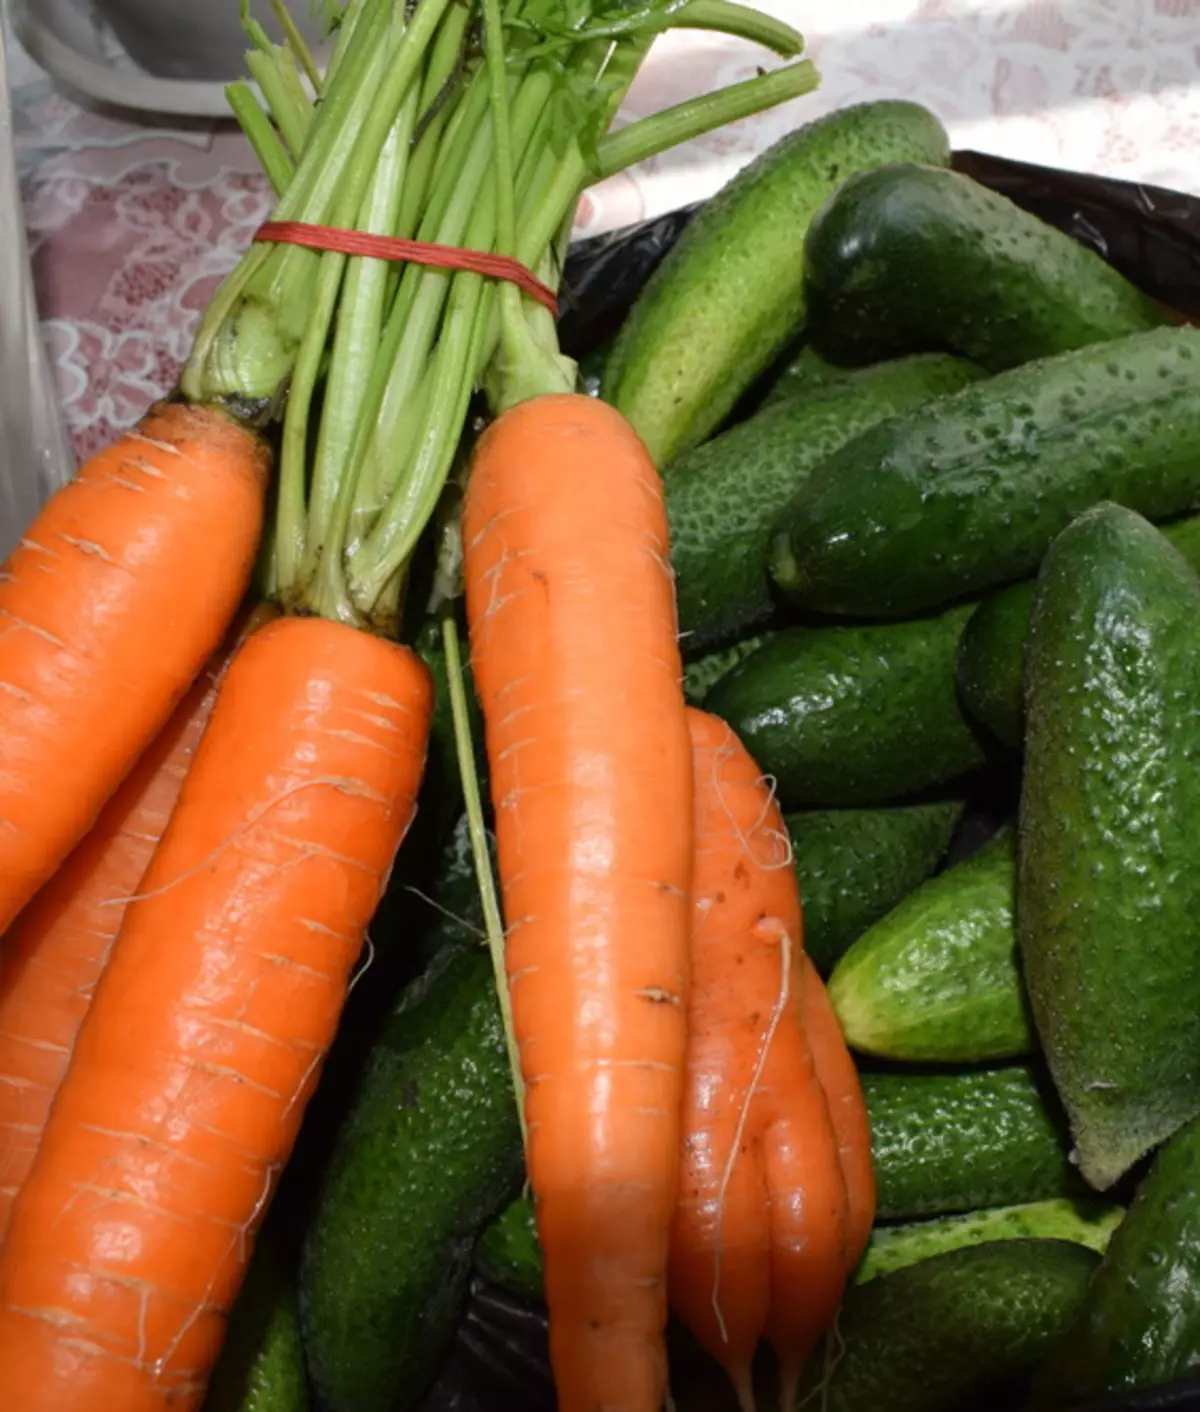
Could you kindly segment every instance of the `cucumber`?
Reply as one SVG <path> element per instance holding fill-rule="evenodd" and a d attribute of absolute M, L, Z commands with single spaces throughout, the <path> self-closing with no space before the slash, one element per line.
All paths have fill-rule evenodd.
<path fill-rule="evenodd" d="M 1191 1122 L 1160 1150 L 1150 1171 L 1139 1186 L 1127 1216 L 1113 1238 L 1074 1323 L 1039 1379 L 1039 1406 L 1077 1405 L 1107 1393 L 1122 1393 L 1158 1387 L 1200 1370 L 1200 1122 Z"/>
<path fill-rule="evenodd" d="M 685 698 L 689 705 L 700 707 L 713 686 L 736 666 L 770 638 L 772 634 L 768 632 L 749 637 L 727 647 L 715 649 L 685 665 L 683 686 Z"/>
<path fill-rule="evenodd" d="M 202 1412 L 308 1412 L 309 1404 L 305 1366 L 294 1286 L 277 1250 L 270 1241 L 260 1235 L 241 1290 L 232 1310 L 225 1344 L 211 1375 Z"/>
<path fill-rule="evenodd" d="M 1037 359 L 1163 326 L 1168 321 L 1163 310 L 1089 248 L 959 172 L 905 162 L 856 174 L 828 200 L 811 224 L 804 247 L 805 287 L 812 339 L 819 350 L 839 363 L 858 363 L 923 351 L 944 350 L 962 354 L 995 373 Z"/>
<path fill-rule="evenodd" d="M 399 1412 L 417 1405 L 454 1336 L 467 1290 L 472 1250 L 478 1233 L 513 1195 L 522 1171 L 521 1140 L 492 968 L 486 948 L 450 948 L 437 955 L 425 973 L 404 992 L 372 1057 L 338 1139 L 304 1246 L 300 1284 L 302 1326 L 312 1380 L 326 1412 Z"/>
<path fill-rule="evenodd" d="M 786 359 L 781 369 L 771 379 L 759 403 L 760 410 L 785 402 L 793 401 L 839 386 L 853 380 L 858 370 L 854 367 L 842 367 L 827 361 L 811 345 L 807 344 L 792 356 Z"/>
<path fill-rule="evenodd" d="M 522 1195 L 512 1202 L 486 1229 L 476 1245 L 474 1256 L 475 1268 L 483 1277 L 497 1286 L 535 1302 L 544 1301 L 543 1264 L 532 1199 L 527 1195 Z"/>
<path fill-rule="evenodd" d="M 853 942 L 930 876 L 940 864 L 964 810 L 960 801 L 948 801 L 870 810 L 851 809 L 792 813 L 784 817 L 792 845 L 794 867 L 803 903 L 804 947 L 819 971 L 826 976 Z"/>
<path fill-rule="evenodd" d="M 983 751 L 960 709 L 953 677 L 958 640 L 971 609 L 962 606 L 939 616 L 899 623 L 780 630 L 716 684 L 705 701 L 706 709 L 728 721 L 764 772 L 775 778 L 783 807 L 878 805 L 951 781 L 983 763 Z"/>
<path fill-rule="evenodd" d="M 848 1043 L 859 1052 L 896 1060 L 967 1063 L 1007 1059 L 1034 1052 L 1037 1043 L 1020 973 L 1015 929 L 1016 837 L 1007 826 L 975 855 L 925 883 L 860 938 L 843 957 L 830 980 L 829 993 Z"/>
<path fill-rule="evenodd" d="M 1072 1241 L 1102 1253 L 1125 1211 L 1107 1202 L 1055 1197 L 1014 1206 L 1000 1206 L 896 1226 L 876 1226 L 854 1278 L 858 1285 L 935 1255 L 988 1241 L 1033 1237 Z M 487 1227 L 474 1250 L 474 1266 L 490 1283 L 535 1302 L 542 1300 L 542 1253 L 530 1197 L 520 1196 Z M 876 1169 L 887 1168 L 898 1148 L 877 1151 Z"/>
<path fill-rule="evenodd" d="M 661 468 L 716 429 L 748 388 L 804 326 L 802 241 L 809 222 L 828 194 L 853 171 L 891 161 L 949 162 L 949 141 L 943 125 L 927 109 L 905 101 L 878 101 L 841 109 L 787 135 L 741 171 L 701 209 L 642 290 L 620 332 L 605 371 L 602 395 L 628 418 Z"/>
<path fill-rule="evenodd" d="M 870 1118 L 878 1193 L 877 1215 L 880 1220 L 906 1220 L 1081 1194 L 1081 1183 L 1070 1162 L 1065 1128 L 1052 1093 L 1038 1071 L 1024 1065 L 950 1073 L 865 1073 L 861 1080 Z"/>
<path fill-rule="evenodd" d="M 800 1396 L 826 1412 L 954 1412 L 983 1406 L 1000 1391 L 1022 1381 L 1054 1347 L 1078 1310 L 1100 1257 L 1093 1251 L 1070 1241 L 1018 1239 L 968 1247 L 930 1258 L 852 1289 L 846 1297 L 826 1356 L 810 1359 Z M 1006 1396 L 1001 1406 L 1014 1405 Z"/>
<path fill-rule="evenodd" d="M 766 563 L 771 531 L 780 512 L 818 464 L 859 433 L 888 416 L 963 387 L 982 376 L 975 366 L 943 355 L 929 355 L 865 368 L 844 384 L 766 409 L 673 462 L 663 474 L 680 629 L 686 652 L 703 651 L 741 636 L 769 621 L 776 607 Z"/>
<path fill-rule="evenodd" d="M 1034 573 L 1053 537 L 1083 510 L 1107 498 L 1155 519 L 1166 520 L 1200 503 L 1200 329 L 1174 328 L 1145 333 L 1025 365 L 876 425 L 826 459 L 781 515 L 773 540 L 772 570 L 781 590 L 809 608 L 858 616 L 898 617 L 921 612 Z"/>
<path fill-rule="evenodd" d="M 1056 1085 L 1069 1115 L 1082 1175 L 1098 1190 L 1107 1189 L 1139 1158 L 1200 1112 L 1200 969 L 1196 962 L 1196 919 L 1200 914 L 1200 872 L 1195 865 L 1196 826 L 1200 816 L 1200 654 L 1200 579 L 1166 538 L 1136 513 L 1104 504 L 1082 515 L 1056 540 L 1045 560 L 1034 599 L 1028 648 L 1026 760 L 1021 805 L 1019 936 L 1025 977 L 1040 1038 Z"/>
<path fill-rule="evenodd" d="M 1122 1207 L 1099 1201 L 1057 1199 L 938 1218 L 933 1220 L 876 1228 L 853 1278 L 858 1285 L 949 1251 L 1000 1240 L 1031 1238 L 1071 1241 L 1103 1254 L 1125 1214 Z"/>
<path fill-rule="evenodd" d="M 998 740 L 1013 750 L 1021 750 L 1024 732 L 1024 677 L 1026 640 L 1034 590 L 1033 580 L 1006 587 L 984 600 L 971 617 L 960 642 L 957 670 L 959 693 L 971 717 L 985 727 Z M 1200 516 L 1191 516 L 1160 528 L 1193 568 L 1200 571 Z"/>

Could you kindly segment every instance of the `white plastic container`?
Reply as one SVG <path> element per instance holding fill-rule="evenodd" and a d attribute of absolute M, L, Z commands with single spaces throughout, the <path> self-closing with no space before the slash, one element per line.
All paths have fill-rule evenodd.
<path fill-rule="evenodd" d="M 11 99 L 8 81 L 3 28 L 0 24 L 0 561 L 7 556 L 45 499 L 74 473 L 74 461 L 64 429 L 42 339 L 34 297 L 13 148 Z"/>

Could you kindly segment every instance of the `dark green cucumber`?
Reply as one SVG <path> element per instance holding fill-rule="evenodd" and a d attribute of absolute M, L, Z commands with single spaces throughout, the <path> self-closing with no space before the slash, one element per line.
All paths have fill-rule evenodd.
<path fill-rule="evenodd" d="M 785 402 L 794 401 L 844 384 L 853 379 L 858 369 L 836 365 L 823 358 L 811 345 L 805 345 L 791 357 L 787 357 L 781 369 L 771 377 L 770 384 L 762 395 L 759 405 L 760 410 Z"/>
<path fill-rule="evenodd" d="M 1125 1213 L 1122 1207 L 1103 1202 L 1062 1198 L 1013 1206 L 995 1208 L 900 1225 L 878 1227 L 873 1231 L 866 1252 L 855 1273 L 855 1283 L 861 1284 L 924 1260 L 954 1250 L 996 1241 L 1029 1238 L 1071 1241 L 1103 1254 Z"/>
<path fill-rule="evenodd" d="M 295 1291 L 290 1276 L 274 1246 L 260 1236 L 230 1318 L 228 1334 L 210 1380 L 202 1412 L 307 1412 L 309 1405 L 304 1351 L 301 1339 Z"/>
<path fill-rule="evenodd" d="M 841 1309 L 828 1357 L 810 1359 L 800 1396 L 826 1412 L 960 1412 L 986 1405 L 999 1391 L 1023 1380 L 1056 1345 L 1078 1310 L 1100 1257 L 1093 1251 L 1069 1241 L 1020 1239 L 967 1247 L 931 1258 L 851 1289 Z"/>
<path fill-rule="evenodd" d="M 767 641 L 772 634 L 768 632 L 757 634 L 726 647 L 715 649 L 687 664 L 684 671 L 684 695 L 688 704 L 697 707 L 701 706 L 713 686 Z"/>
<path fill-rule="evenodd" d="M 1200 1371 L 1200 1122 L 1192 1122 L 1160 1150 L 1150 1171 L 1139 1186 L 1127 1216 L 1113 1238 L 1074 1323 L 1039 1380 L 1040 1405 L 1051 1407 L 1088 1403 L 1102 1396 L 1158 1387 Z"/>
<path fill-rule="evenodd" d="M 486 1229 L 476 1245 L 474 1257 L 476 1270 L 495 1285 L 534 1301 L 544 1300 L 543 1265 L 532 1200 L 528 1195 L 522 1195 L 512 1202 Z"/>
<path fill-rule="evenodd" d="M 960 643 L 957 671 L 960 694 L 971 716 L 1010 749 L 1021 750 L 1024 732 L 1024 684 L 1025 648 L 1034 590 L 1033 580 L 1005 588 L 985 599 L 970 619 Z M 1160 528 L 1194 568 L 1200 571 L 1200 516 L 1192 516 Z"/>
<path fill-rule="evenodd" d="M 683 650 L 690 655 L 738 638 L 769 621 L 776 608 L 767 563 L 771 532 L 777 517 L 816 466 L 851 439 L 880 420 L 977 381 L 981 374 L 974 365 L 941 355 L 929 355 L 865 368 L 844 384 L 764 410 L 672 463 L 663 474 Z"/>
<path fill-rule="evenodd" d="M 1144 1154 L 1200 1111 L 1200 970 L 1196 958 L 1196 920 L 1200 913 L 1200 871 L 1196 866 L 1196 831 L 1200 813 L 1200 578 L 1161 533 L 1132 511 L 1103 504 L 1081 516 L 1059 536 L 1045 559 L 1035 595 L 1028 643 L 1026 753 L 1021 806 L 1019 934 L 1025 977 L 1043 1050 L 1071 1121 L 1081 1172 L 1095 1188 L 1107 1189 Z"/>
<path fill-rule="evenodd" d="M 836 967 L 828 989 L 848 1044 L 860 1052 L 894 1060 L 967 1063 L 1009 1059 L 1034 1052 L 1037 1043 L 1020 973 L 1015 926 L 1016 842 L 1014 829 L 1005 828 L 976 854 L 922 885 L 856 941 Z"/>
<path fill-rule="evenodd" d="M 959 708 L 953 674 L 958 640 L 971 610 L 965 606 L 931 618 L 879 625 L 787 629 L 779 632 L 714 686 L 704 705 L 731 725 L 762 769 L 776 780 L 783 807 L 877 805 L 950 781 L 982 763 L 983 752 Z"/>
<path fill-rule="evenodd" d="M 949 140 L 939 120 L 919 105 L 902 101 L 879 101 L 840 109 L 791 133 L 744 168 L 696 216 L 642 290 L 619 335 L 605 371 L 603 395 L 628 418 L 661 467 L 718 427 L 745 391 L 799 333 L 804 323 L 802 240 L 810 220 L 830 192 L 856 170 L 900 159 L 947 163 Z"/>
<path fill-rule="evenodd" d="M 1200 504 L 1200 329 L 1170 328 L 1137 335 L 1025 365 L 876 425 L 824 461 L 781 515 L 773 541 L 772 570 L 781 590 L 809 608 L 867 617 L 900 617 L 930 609 L 1034 573 L 1053 537 L 1083 510 L 1110 499 L 1162 521 Z"/>
<path fill-rule="evenodd" d="M 1070 1167 L 1059 1121 L 1043 1097 L 1040 1082 L 1029 1068 L 1012 1068 L 937 1075 L 863 1075 L 863 1086 L 870 1117 L 880 1219 L 920 1223 L 876 1229 L 864 1260 L 865 1277 L 936 1252 L 990 1239 L 1052 1234 L 1099 1248 L 1116 1218 L 1110 1205 L 1069 1199 L 1080 1186 Z M 542 1298 L 542 1263 L 531 1199 L 521 1195 L 488 1227 L 475 1248 L 475 1268 L 496 1285 L 532 1299 Z M 919 1220 L 944 1213 L 966 1213 L 962 1223 Z"/>
<path fill-rule="evenodd" d="M 995 373 L 1037 359 L 1159 327 L 1168 322 L 1163 310 L 1089 248 L 959 172 L 905 162 L 854 175 L 826 203 L 811 223 L 805 244 L 805 285 L 811 334 L 817 348 L 836 361 L 855 363 L 933 350 L 955 351 Z"/>
<path fill-rule="evenodd" d="M 887 914 L 938 868 L 964 810 L 957 800 L 870 810 L 856 809 L 799 812 L 784 816 L 792 843 L 794 867 L 803 902 L 804 948 L 822 975 L 827 975 L 850 945 L 877 920 Z"/>
<path fill-rule="evenodd" d="M 313 1383 L 327 1412 L 396 1412 L 417 1405 L 454 1335 L 467 1289 L 472 1248 L 480 1231 L 508 1201 L 521 1177 L 521 1142 L 491 964 L 486 948 L 451 948 L 434 959 L 426 973 L 405 992 L 375 1049 L 336 1146 L 304 1248 L 300 1286 L 302 1325 Z"/>
<path fill-rule="evenodd" d="M 1069 1141 L 1054 1096 L 1038 1071 L 1023 1065 L 946 1074 L 863 1074 L 862 1083 L 870 1118 L 878 1191 L 878 1218 L 899 1221 L 1080 1194 L 1081 1184 L 1069 1160 Z"/>

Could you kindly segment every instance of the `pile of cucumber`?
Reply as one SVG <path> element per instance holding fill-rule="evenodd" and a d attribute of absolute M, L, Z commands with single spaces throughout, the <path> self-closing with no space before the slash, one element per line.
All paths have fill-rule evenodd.
<path fill-rule="evenodd" d="M 627 415 L 663 469 L 689 699 L 729 721 L 779 791 L 805 910 L 805 938 L 862 1067 L 879 1191 L 879 1223 L 834 1332 L 809 1370 L 808 1405 L 845 1412 L 953 1412 L 980 1407 L 1053 1409 L 1171 1381 L 1200 1368 L 1200 875 L 1188 845 L 1200 832 L 1200 579 L 1200 363 L 1200 340 L 1088 249 L 951 169 L 945 129 L 918 104 L 884 101 L 841 110 L 786 137 L 700 211 L 640 294 L 593 389 Z M 267 1366 L 279 1394 L 222 1395 L 210 1412 L 301 1412 L 399 1412 L 419 1406 L 454 1338 L 473 1277 L 537 1304 L 542 1276 L 495 993 L 460 822 L 423 894 L 422 970 L 382 1017 L 307 1211 L 295 1290 L 281 1285 L 256 1356 L 236 1341 L 247 1390 Z M 723 1379 L 702 1367 L 673 1388 L 680 1412 L 722 1407 Z M 407 895 L 388 912 L 391 948 L 406 946 Z M 303 1342 L 309 1386 L 281 1369 Z M 760 1406 L 774 1406 L 767 1368 Z"/>

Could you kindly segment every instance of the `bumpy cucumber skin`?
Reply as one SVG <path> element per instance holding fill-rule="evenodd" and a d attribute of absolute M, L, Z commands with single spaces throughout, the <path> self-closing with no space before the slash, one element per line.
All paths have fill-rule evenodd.
<path fill-rule="evenodd" d="M 908 1220 L 1080 1194 L 1081 1183 L 1069 1160 L 1069 1143 L 1048 1084 L 1029 1066 L 1014 1066 L 946 1074 L 863 1074 L 862 1082 L 870 1118 L 878 1191 L 879 1220 Z"/>
<path fill-rule="evenodd" d="M 805 243 L 805 286 L 812 337 L 819 350 L 839 362 L 862 362 L 930 350 L 956 351 L 996 373 L 1026 362 L 1164 326 L 1166 313 L 1092 250 L 959 172 L 905 162 L 856 174 L 830 198 L 812 222 Z"/>
<path fill-rule="evenodd" d="M 837 1359 L 812 1359 L 802 1388 L 824 1412 L 956 1412 L 981 1405 L 987 1395 L 1026 1376 L 1057 1343 L 1079 1307 L 1100 1257 L 1093 1251 L 1069 1241 L 1018 1239 L 967 1247 L 925 1260 L 850 1290 L 839 1315 L 836 1337 Z"/>
<path fill-rule="evenodd" d="M 1107 1394 L 1154 1388 L 1195 1373 L 1200 1365 L 1200 1122 L 1192 1122 L 1160 1150 L 1148 1175 L 1144 1178 L 1068 1333 L 1038 1381 L 1041 1397 L 1033 1399 L 1036 1406 L 1076 1405 Z"/>
<path fill-rule="evenodd" d="M 1071 1241 L 1103 1254 L 1125 1213 L 1122 1207 L 1102 1202 L 1060 1199 L 985 1210 L 908 1224 L 876 1228 L 854 1276 L 857 1285 L 950 1251 L 1000 1240 L 1029 1238 Z"/>
<path fill-rule="evenodd" d="M 780 590 L 809 608 L 865 617 L 896 617 L 922 612 L 1033 573 L 1053 539 L 1075 516 L 1096 503 L 1110 499 L 1162 521 L 1200 504 L 1200 329 L 1174 328 L 1145 333 L 1025 365 L 878 424 L 826 459 L 783 512 L 774 531 L 771 568 Z"/>
<path fill-rule="evenodd" d="M 308 1412 L 309 1404 L 304 1353 L 301 1339 L 295 1291 L 277 1253 L 260 1238 L 232 1314 L 226 1341 L 212 1375 L 202 1412 Z"/>
<path fill-rule="evenodd" d="M 802 240 L 810 220 L 829 193 L 853 171 L 888 161 L 949 162 L 949 141 L 943 126 L 929 111 L 913 103 L 887 100 L 843 108 L 791 133 L 742 170 L 720 193 L 703 207 L 647 283 L 622 328 L 604 373 L 603 396 L 628 418 L 661 468 L 719 426 L 740 397 L 804 325 Z"/>
<path fill-rule="evenodd" d="M 495 1285 L 534 1301 L 544 1301 L 543 1265 L 532 1200 L 528 1195 L 522 1195 L 510 1204 L 486 1229 L 476 1245 L 474 1258 L 477 1271 Z"/>
<path fill-rule="evenodd" d="M 922 885 L 854 943 L 837 967 L 829 983 L 829 993 L 848 1043 L 859 1052 L 900 1061 L 970 1063 L 1009 1059 L 1034 1052 L 1037 1043 L 1020 972 L 1015 925 L 1016 831 L 1006 827 L 976 854 Z"/>
<path fill-rule="evenodd" d="M 335 1149 L 305 1245 L 299 1289 L 302 1325 L 313 1383 L 327 1412 L 399 1412 L 417 1405 L 453 1337 L 467 1287 L 471 1254 L 477 1234 L 510 1198 L 521 1177 L 521 1142 L 491 964 L 485 948 L 446 949 L 404 994 L 372 1058 Z"/>
<path fill-rule="evenodd" d="M 687 664 L 684 671 L 684 695 L 688 704 L 697 707 L 702 705 L 712 687 L 767 641 L 774 634 L 767 632 L 751 636 L 729 646 L 715 649 Z"/>
<path fill-rule="evenodd" d="M 858 367 L 844 367 L 827 361 L 810 345 L 805 345 L 784 363 L 780 371 L 773 376 L 759 403 L 760 410 L 804 397 L 842 385 L 853 379 L 858 371 Z"/>
<path fill-rule="evenodd" d="M 1017 752 L 1022 748 L 1024 732 L 1024 678 L 1026 641 L 1034 590 L 1033 581 L 1010 586 L 986 598 L 969 620 L 960 642 L 957 670 L 959 692 L 969 715 L 1002 743 Z M 1192 516 L 1159 528 L 1195 570 L 1200 570 L 1200 516 Z"/>
<path fill-rule="evenodd" d="M 1109 1188 L 1136 1160 L 1200 1111 L 1200 967 L 1196 961 L 1195 926 L 1200 910 L 1200 871 L 1195 867 L 1197 821 L 1200 817 L 1200 581 L 1179 552 L 1143 518 L 1117 506 L 1101 505 L 1079 517 L 1053 544 L 1038 580 L 1028 642 L 1026 755 L 1021 808 L 1019 935 L 1024 972 L 1042 1045 L 1071 1122 L 1083 1176 L 1100 1191 Z"/>
<path fill-rule="evenodd" d="M 854 941 L 925 881 L 939 866 L 964 810 L 961 802 L 949 801 L 871 810 L 855 809 L 798 812 L 785 816 L 793 851 L 793 864 L 803 900 L 804 948 L 822 975 L 827 975 Z"/>
<path fill-rule="evenodd" d="M 974 365 L 936 353 L 863 369 L 847 383 L 766 409 L 674 462 L 663 475 L 683 651 L 692 655 L 744 635 L 769 620 L 776 608 L 767 563 L 771 532 L 778 515 L 817 465 L 845 443 L 882 419 L 968 385 L 982 375 Z"/>
<path fill-rule="evenodd" d="M 930 618 L 896 624 L 783 629 L 714 686 L 704 705 L 731 725 L 764 772 L 775 778 L 783 807 L 881 805 L 953 779 L 983 763 L 983 751 L 959 707 L 953 675 L 958 640 L 971 609 L 964 607 Z"/>

